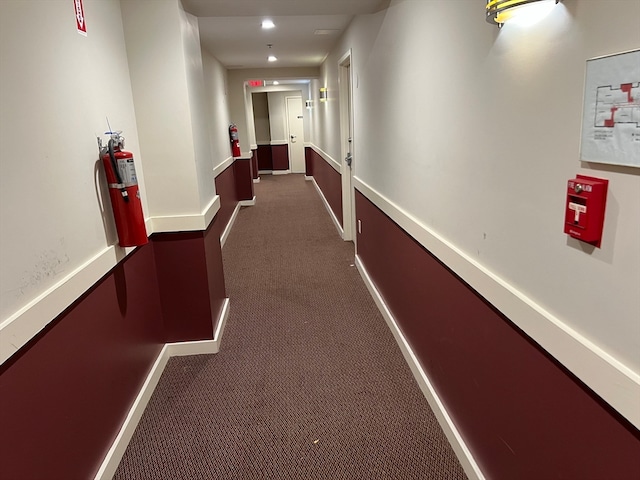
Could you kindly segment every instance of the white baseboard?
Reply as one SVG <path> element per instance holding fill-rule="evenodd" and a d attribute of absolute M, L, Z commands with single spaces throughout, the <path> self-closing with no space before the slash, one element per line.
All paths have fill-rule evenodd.
<path fill-rule="evenodd" d="M 253 183 L 260 183 L 260 177 L 253 179 Z"/>
<path fill-rule="evenodd" d="M 165 344 L 158 356 L 125 419 L 120 430 L 93 480 L 109 480 L 113 477 L 140 420 L 170 358 L 174 356 L 180 356 L 219 353 L 221 339 L 229 313 L 229 298 L 224 301 L 223 309 L 217 322 L 213 340 L 172 343 Z"/>
<path fill-rule="evenodd" d="M 239 205 L 242 206 L 254 206 L 256 203 L 256 196 L 252 196 L 254 197 L 250 200 L 243 200 L 239 201 Z"/>
<path fill-rule="evenodd" d="M 259 175 L 271 175 L 273 171 L 271 170 L 259 170 Z"/>
<path fill-rule="evenodd" d="M 344 232 L 342 226 L 332 210 L 324 195 L 322 191 L 313 177 L 310 178 L 312 182 L 320 196 L 334 224 L 336 227 L 341 238 L 344 238 Z"/>
<path fill-rule="evenodd" d="M 273 170 L 272 173 L 272 175 L 281 175 L 290 174 L 291 172 L 291 170 Z"/>
<path fill-rule="evenodd" d="M 314 177 L 313 176 L 309 176 L 305 175 L 305 177 L 304 177 L 306 181 L 312 181 Z"/>
<path fill-rule="evenodd" d="M 422 368 L 416 356 L 409 345 L 395 320 L 375 286 L 358 256 L 356 254 L 355 262 L 361 276 L 393 335 L 414 377 L 430 406 L 469 479 L 476 480 L 484 480 L 485 478 L 467 446 L 426 374 Z"/>

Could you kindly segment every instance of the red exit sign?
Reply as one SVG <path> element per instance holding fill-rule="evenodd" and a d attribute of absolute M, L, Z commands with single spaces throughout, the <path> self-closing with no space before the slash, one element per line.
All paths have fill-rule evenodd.
<path fill-rule="evenodd" d="M 250 87 L 260 87 L 264 86 L 264 81 L 262 80 L 250 80 L 249 79 L 248 84 Z"/>

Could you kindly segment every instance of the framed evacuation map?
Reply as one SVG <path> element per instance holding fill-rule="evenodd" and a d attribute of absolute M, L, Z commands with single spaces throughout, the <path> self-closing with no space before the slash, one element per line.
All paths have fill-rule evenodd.
<path fill-rule="evenodd" d="M 640 168 L 640 50 L 631 51 L 587 60 L 586 69 L 580 157 L 582 161 L 637 167 Z"/>

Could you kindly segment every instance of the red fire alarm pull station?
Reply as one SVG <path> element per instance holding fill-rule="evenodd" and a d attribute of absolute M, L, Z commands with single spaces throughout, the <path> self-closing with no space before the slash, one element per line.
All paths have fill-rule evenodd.
<path fill-rule="evenodd" d="M 567 184 L 567 191 L 564 232 L 572 237 L 599 247 L 601 243 L 604 222 L 608 180 L 576 174 L 576 179 L 569 180 Z"/>

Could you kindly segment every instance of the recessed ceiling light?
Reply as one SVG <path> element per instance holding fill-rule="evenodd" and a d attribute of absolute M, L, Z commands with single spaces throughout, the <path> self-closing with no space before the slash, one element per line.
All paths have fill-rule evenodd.
<path fill-rule="evenodd" d="M 267 57 L 269 62 L 273 62 L 277 61 L 277 57 L 273 56 L 275 55 L 271 55 Z"/>
<path fill-rule="evenodd" d="M 280 83 L 280 82 L 276 80 L 277 81 L 273 81 L 273 85 L 279 85 Z"/>
<path fill-rule="evenodd" d="M 329 35 L 336 34 L 340 32 L 340 30 L 336 29 L 317 29 L 314 31 L 314 35 Z"/>
<path fill-rule="evenodd" d="M 268 20 L 263 20 L 262 24 L 261 25 L 263 29 L 270 29 L 275 28 L 275 25 L 272 20 L 266 19 Z"/>

